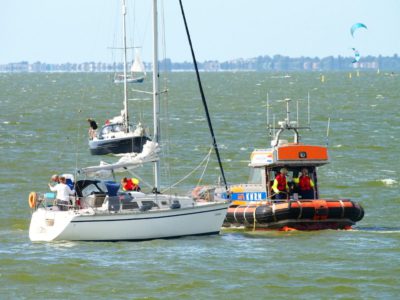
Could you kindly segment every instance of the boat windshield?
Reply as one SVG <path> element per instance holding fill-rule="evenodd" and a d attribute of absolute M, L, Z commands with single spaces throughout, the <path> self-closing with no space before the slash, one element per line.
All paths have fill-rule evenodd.
<path fill-rule="evenodd" d="M 76 184 L 76 191 L 78 196 L 85 197 L 92 194 L 106 194 L 107 190 L 107 188 L 104 182 L 97 180 L 78 180 Z"/>
<path fill-rule="evenodd" d="M 308 177 L 309 175 L 311 179 L 315 180 L 315 167 L 303 167 L 297 166 L 295 167 L 286 167 L 287 171 L 288 171 L 286 176 L 287 182 L 293 182 L 295 178 L 296 180 L 301 174 L 301 170 L 305 168 L 308 172 Z M 280 172 L 281 167 L 277 167 L 279 168 L 274 168 L 269 170 L 269 177 L 272 182 L 274 179 Z"/>
<path fill-rule="evenodd" d="M 124 127 L 123 124 L 122 124 L 116 123 L 118 124 L 111 124 L 103 126 L 99 135 L 101 137 L 110 133 L 117 132 L 118 132 L 124 131 Z"/>
<path fill-rule="evenodd" d="M 250 173 L 248 181 L 249 184 L 262 184 L 263 182 L 263 176 L 264 168 L 250 168 Z"/>
<path fill-rule="evenodd" d="M 98 186 L 94 184 L 91 184 L 87 186 L 82 190 L 82 196 L 86 197 L 87 196 L 93 194 L 103 194 L 106 192 L 102 192 L 107 190 L 105 186 L 104 187 L 103 186 L 104 190 L 99 188 Z M 99 183 L 97 184 L 101 184 L 103 183 Z"/>

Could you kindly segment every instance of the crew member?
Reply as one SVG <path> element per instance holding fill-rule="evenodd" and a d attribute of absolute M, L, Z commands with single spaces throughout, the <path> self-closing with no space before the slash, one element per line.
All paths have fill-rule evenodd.
<path fill-rule="evenodd" d="M 53 183 L 58 184 L 59 182 L 59 176 L 57 174 L 53 174 L 55 175 L 52 175 L 50 180 L 52 184 Z"/>
<path fill-rule="evenodd" d="M 288 197 L 289 188 L 287 183 L 286 176 L 288 172 L 286 168 L 281 168 L 280 172 L 276 175 L 272 188 L 275 194 L 275 199 L 287 199 Z"/>
<path fill-rule="evenodd" d="M 141 189 L 139 185 L 139 180 L 135 178 L 130 178 L 124 177 L 121 181 L 121 185 L 123 190 L 126 191 L 140 191 Z"/>
<path fill-rule="evenodd" d="M 300 175 L 298 178 L 294 178 L 294 182 L 297 184 L 299 193 L 302 199 L 314 199 L 314 184 L 313 180 L 309 177 L 308 170 L 307 168 L 303 168 L 301 171 Z"/>
<path fill-rule="evenodd" d="M 69 197 L 70 195 L 74 195 L 75 191 L 70 188 L 66 183 L 66 178 L 63 176 L 59 176 L 59 183 L 54 186 L 52 186 L 49 182 L 49 187 L 51 191 L 56 192 L 56 203 L 60 210 L 68 210 L 68 206 L 70 205 L 70 201 Z"/>
<path fill-rule="evenodd" d="M 96 137 L 97 131 L 98 126 L 94 119 L 88 118 L 87 120 L 89 123 L 89 133 L 88 131 L 90 139 L 94 139 L 92 138 Z"/>

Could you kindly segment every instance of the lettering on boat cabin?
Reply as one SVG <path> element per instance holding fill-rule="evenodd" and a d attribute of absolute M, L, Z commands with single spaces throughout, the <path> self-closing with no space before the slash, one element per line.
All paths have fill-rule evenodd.
<path fill-rule="evenodd" d="M 265 200 L 266 198 L 266 192 L 245 192 L 243 193 L 233 193 L 231 196 L 231 200 L 254 201 L 258 201 Z"/>

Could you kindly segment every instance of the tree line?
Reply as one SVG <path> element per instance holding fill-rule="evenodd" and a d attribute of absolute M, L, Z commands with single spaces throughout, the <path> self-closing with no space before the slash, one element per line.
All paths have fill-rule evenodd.
<path fill-rule="evenodd" d="M 303 57 L 293 58 L 286 56 L 278 55 L 272 56 L 260 56 L 253 58 L 246 59 L 240 58 L 222 62 L 215 60 L 210 60 L 202 62 L 198 62 L 199 69 L 205 71 L 251 71 L 262 72 L 279 71 L 283 72 L 294 71 L 344 71 L 358 69 L 365 69 L 395 71 L 400 71 L 400 59 L 396 53 L 392 56 L 369 56 L 363 57 L 357 62 L 353 63 L 354 58 L 350 57 L 336 56 L 338 57 L 330 56 L 322 58 L 316 57 Z M 123 63 L 118 63 L 89 62 L 77 63 L 49 64 L 41 62 L 30 63 L 26 61 L 0 65 L 0 72 L 118 72 L 123 70 Z M 194 67 L 192 62 L 174 62 L 170 59 L 165 59 L 159 62 L 161 67 L 169 71 L 193 71 Z M 151 71 L 151 63 L 144 62 L 145 66 L 147 70 Z"/>

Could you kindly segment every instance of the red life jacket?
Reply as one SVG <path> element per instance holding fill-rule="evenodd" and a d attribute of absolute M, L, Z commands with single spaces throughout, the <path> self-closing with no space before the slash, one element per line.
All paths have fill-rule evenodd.
<path fill-rule="evenodd" d="M 285 177 L 282 173 L 278 174 L 275 178 L 276 179 L 278 183 L 277 187 L 279 191 L 286 191 L 286 184 L 287 186 L 286 179 L 286 175 Z"/>
<path fill-rule="evenodd" d="M 138 186 L 138 185 L 133 182 L 132 179 L 128 179 L 126 183 L 123 186 L 123 190 L 128 191 L 137 191 L 139 187 Z"/>
<path fill-rule="evenodd" d="M 299 179 L 299 187 L 301 191 L 307 191 L 312 189 L 311 182 L 309 181 L 311 181 L 310 177 L 306 176 L 300 176 Z"/>

